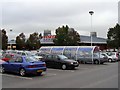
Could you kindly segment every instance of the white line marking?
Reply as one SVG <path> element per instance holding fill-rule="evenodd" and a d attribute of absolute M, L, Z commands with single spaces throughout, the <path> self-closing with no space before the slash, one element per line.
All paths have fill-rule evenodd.
<path fill-rule="evenodd" d="M 25 77 L 19 76 L 10 75 L 4 74 L 0 74 L 1 75 L 10 77 L 23 79 L 32 80 L 32 78 Z"/>
<path fill-rule="evenodd" d="M 56 76 L 58 74 L 48 73 L 44 76 Z"/>

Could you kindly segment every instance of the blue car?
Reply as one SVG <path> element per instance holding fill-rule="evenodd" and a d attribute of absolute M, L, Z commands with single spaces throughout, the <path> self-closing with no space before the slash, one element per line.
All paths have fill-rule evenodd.
<path fill-rule="evenodd" d="M 28 56 L 17 56 L 13 58 L 8 61 L 7 61 L 3 63 L 2 64 L 2 73 L 7 72 L 5 71 L 18 73 L 22 76 L 25 76 L 27 74 L 37 74 L 41 75 L 42 73 L 42 72 L 46 71 L 47 67 L 46 69 L 46 63 L 42 61 L 38 61 L 40 60 L 33 58 L 35 57 L 30 56 L 32 57 Z"/>

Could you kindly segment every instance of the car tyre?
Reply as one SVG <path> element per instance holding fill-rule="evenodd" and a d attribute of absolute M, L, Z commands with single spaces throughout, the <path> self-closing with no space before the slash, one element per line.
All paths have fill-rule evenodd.
<path fill-rule="evenodd" d="M 0 68 L 1 72 L 0 70 L 1 73 L 5 73 L 5 69 L 2 65 Z"/>
<path fill-rule="evenodd" d="M 112 59 L 110 58 L 109 57 L 108 62 L 112 62 Z"/>
<path fill-rule="evenodd" d="M 64 70 L 68 67 L 64 64 L 62 66 L 63 71 Z"/>
<path fill-rule="evenodd" d="M 24 68 L 21 68 L 19 72 L 19 73 L 21 76 L 25 76 L 26 74 L 26 72 Z"/>
<path fill-rule="evenodd" d="M 94 64 L 99 64 L 99 62 L 100 61 L 96 60 L 95 59 Z"/>

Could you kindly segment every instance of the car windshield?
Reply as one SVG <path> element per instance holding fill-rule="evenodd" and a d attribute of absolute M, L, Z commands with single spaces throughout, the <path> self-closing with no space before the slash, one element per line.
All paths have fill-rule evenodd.
<path fill-rule="evenodd" d="M 26 57 L 26 62 L 34 62 L 39 61 L 39 60 L 33 57 Z"/>
<path fill-rule="evenodd" d="M 58 56 L 61 60 L 65 60 L 69 58 L 63 55 L 58 55 Z"/>
<path fill-rule="evenodd" d="M 27 55 L 30 56 L 34 56 L 35 54 L 30 52 L 26 52 Z"/>
<path fill-rule="evenodd" d="M 115 55 L 115 53 L 113 52 L 108 53 L 109 56 Z"/>

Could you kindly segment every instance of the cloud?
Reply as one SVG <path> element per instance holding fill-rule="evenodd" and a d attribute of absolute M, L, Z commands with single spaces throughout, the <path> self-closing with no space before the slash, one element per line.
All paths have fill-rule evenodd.
<path fill-rule="evenodd" d="M 10 0 L 4 0 L 2 4 L 2 24 L 4 24 L 0 27 L 6 28 L 6 29 L 9 33 L 9 29 L 13 29 L 14 33 L 15 33 L 14 36 L 17 35 L 22 32 L 26 33 L 27 35 L 35 31 L 40 33 L 41 32 L 46 29 L 50 29 L 54 33 L 56 28 L 60 27 L 58 26 L 66 25 L 66 24 L 73 28 L 74 28 L 79 32 L 88 32 L 92 31 L 90 28 L 91 21 L 90 23 L 91 18 L 89 12 L 91 10 L 95 11 L 94 12 L 93 17 L 93 26 L 95 31 L 98 32 L 101 37 L 106 37 L 106 34 L 102 34 L 102 31 L 103 32 L 107 33 L 108 28 L 112 26 L 116 23 L 117 23 L 117 17 L 118 13 L 117 6 L 117 1 L 119 0 L 109 0 L 109 3 L 108 0 L 94 0 L 90 1 L 86 0 L 39 0 L 39 2 L 35 0 L 26 0 L 27 1 L 19 0 L 14 0 L 8 1 Z M 13 37 L 13 35 L 10 36 Z M 85 34 L 87 33 L 82 33 Z"/>

